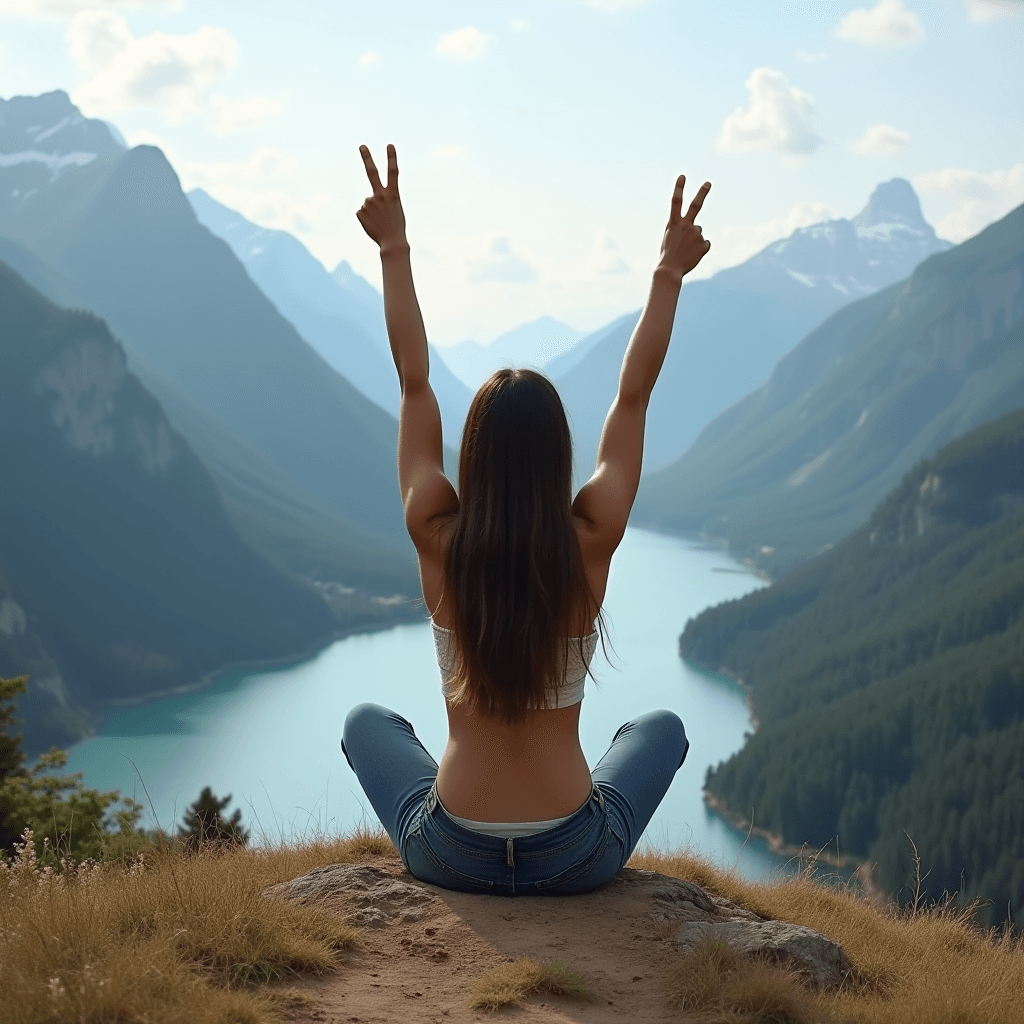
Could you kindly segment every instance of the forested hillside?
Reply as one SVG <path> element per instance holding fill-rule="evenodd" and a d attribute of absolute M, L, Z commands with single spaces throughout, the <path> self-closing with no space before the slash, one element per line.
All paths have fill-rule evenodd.
<path fill-rule="evenodd" d="M 391 610 L 367 598 L 360 607 L 332 610 L 314 588 L 269 563 L 240 538 L 203 463 L 168 421 L 160 405 L 129 369 L 125 353 L 103 322 L 91 314 L 57 308 L 0 262 L 0 664 L 0 676 L 30 675 L 29 690 L 19 702 L 19 715 L 26 718 L 25 747 L 30 752 L 78 741 L 112 699 L 136 698 L 198 681 L 229 663 L 295 656 L 331 639 L 335 632 L 392 620 Z"/>
<path fill-rule="evenodd" d="M 776 367 L 766 384 L 711 422 L 682 459 L 642 482 L 634 510 L 635 523 L 670 532 L 704 532 L 727 540 L 734 555 L 751 559 L 776 578 L 854 530 L 919 460 L 971 429 L 1024 404 L 1024 207 L 1019 208 L 956 247 L 928 258 L 905 282 L 845 306 L 802 340 Z"/>
<path fill-rule="evenodd" d="M 819 848 L 838 840 L 841 851 L 877 860 L 876 881 L 896 895 L 912 875 L 910 836 L 921 854 L 927 896 L 958 892 L 991 900 L 986 919 L 1024 921 L 1024 409 L 978 428 L 915 467 L 859 530 L 771 587 L 706 611 L 688 623 L 680 639 L 681 656 L 744 681 L 760 726 L 741 751 L 707 774 L 706 788 L 734 812 L 798 845 Z"/>

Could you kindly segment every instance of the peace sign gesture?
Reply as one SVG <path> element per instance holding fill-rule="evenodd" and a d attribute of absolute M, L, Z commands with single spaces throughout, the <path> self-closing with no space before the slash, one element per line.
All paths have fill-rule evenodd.
<path fill-rule="evenodd" d="M 659 265 L 680 277 L 693 270 L 710 248 L 710 242 L 702 237 L 702 228 L 694 222 L 711 187 L 710 181 L 703 184 L 692 201 L 685 215 L 681 213 L 683 191 L 686 176 L 680 175 L 677 180 L 672 198 L 670 216 L 663 238 Z"/>
<path fill-rule="evenodd" d="M 399 248 L 408 248 L 405 229 L 405 217 L 398 190 L 398 167 L 395 146 L 388 144 L 387 149 L 387 186 L 382 185 L 380 177 L 369 150 L 364 144 L 359 148 L 373 193 L 366 199 L 356 215 L 367 234 L 380 246 L 382 253 Z"/>

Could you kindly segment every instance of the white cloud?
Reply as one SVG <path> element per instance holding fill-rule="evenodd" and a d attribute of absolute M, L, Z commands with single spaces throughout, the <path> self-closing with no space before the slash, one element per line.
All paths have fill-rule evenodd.
<path fill-rule="evenodd" d="M 1024 4 L 1019 0 L 965 0 L 969 20 L 974 23 L 984 23 L 1006 17 L 1024 14 Z"/>
<path fill-rule="evenodd" d="M 170 160 L 168 152 L 167 145 L 161 136 L 147 129 L 140 129 L 128 132 L 125 139 L 130 148 L 141 145 L 151 145 L 161 149 Z"/>
<path fill-rule="evenodd" d="M 518 18 L 509 19 L 508 26 L 514 31 L 522 31 L 528 28 L 530 24 L 528 21 Z"/>
<path fill-rule="evenodd" d="M 537 278 L 536 271 L 526 259 L 513 252 L 507 236 L 498 236 L 492 240 L 487 255 L 470 261 L 468 268 L 468 279 L 475 283 L 488 282 L 521 283 L 534 282 Z"/>
<path fill-rule="evenodd" d="M 783 215 L 752 225 L 734 225 L 721 227 L 715 230 L 709 257 L 702 261 L 694 276 L 698 278 L 710 276 L 721 269 L 742 263 L 775 241 L 786 238 L 798 229 L 835 218 L 836 214 L 829 205 L 821 201 L 796 203 Z"/>
<path fill-rule="evenodd" d="M 276 189 L 247 189 L 228 182 L 210 186 L 207 191 L 221 203 L 239 212 L 250 221 L 266 228 L 286 231 L 299 236 L 312 234 L 321 219 L 324 208 L 332 204 L 333 198 L 330 194 L 321 192 L 299 202 L 292 194 Z"/>
<path fill-rule="evenodd" d="M 611 275 L 616 276 L 627 275 L 632 272 L 630 267 L 623 257 L 619 246 L 615 239 L 605 230 L 600 230 L 594 235 L 589 256 L 590 262 L 599 275 Z"/>
<path fill-rule="evenodd" d="M 725 151 L 772 150 L 787 154 L 807 154 L 812 152 L 823 142 L 812 127 L 815 110 L 815 101 L 811 95 L 789 84 L 783 72 L 767 67 L 753 69 L 745 84 L 750 95 L 748 107 L 739 107 L 724 120 L 717 142 L 718 148 Z"/>
<path fill-rule="evenodd" d="M 189 182 L 189 187 L 203 187 L 221 182 L 229 182 L 241 179 L 250 179 L 274 177 L 278 178 L 290 175 L 298 169 L 298 161 L 270 147 L 261 147 L 244 160 L 221 161 L 212 163 L 192 161 L 182 162 L 178 169 L 182 179 Z"/>
<path fill-rule="evenodd" d="M 157 32 L 135 38 L 123 16 L 107 11 L 85 11 L 75 17 L 67 33 L 72 54 L 81 69 L 93 75 L 76 88 L 73 99 L 92 113 L 103 114 L 136 105 L 158 106 L 173 120 L 184 120 L 200 112 L 203 93 L 238 62 L 238 45 L 224 29 L 205 26 L 190 34 L 178 35 Z"/>
<path fill-rule="evenodd" d="M 875 156 L 892 154 L 908 144 L 910 140 L 909 133 L 886 123 L 879 123 L 868 127 L 861 138 L 852 144 L 853 151 L 861 155 Z"/>
<path fill-rule="evenodd" d="M 212 126 L 215 133 L 221 135 L 227 135 L 239 130 L 261 124 L 284 109 L 284 104 L 277 100 L 259 96 L 251 96 L 236 100 L 230 100 L 223 96 L 213 96 L 212 107 L 214 118 Z"/>
<path fill-rule="evenodd" d="M 298 189 L 281 187 L 280 182 L 293 176 L 298 169 L 298 161 L 269 147 L 261 147 L 245 159 L 214 162 L 172 160 L 185 190 L 201 187 L 219 201 L 255 223 L 268 228 L 285 230 L 297 235 L 308 235 L 316 228 L 324 208 L 333 202 L 333 196 L 323 192 L 307 196 Z"/>
<path fill-rule="evenodd" d="M 369 67 L 379 62 L 381 56 L 375 51 L 368 51 L 359 58 L 358 63 L 360 67 Z"/>
<path fill-rule="evenodd" d="M 857 8 L 843 18 L 836 32 L 839 38 L 850 39 L 869 44 L 880 44 L 898 46 L 908 45 L 921 41 L 924 36 L 924 29 L 918 17 L 903 7 L 902 0 L 880 0 L 875 6 L 869 9 Z"/>
<path fill-rule="evenodd" d="M 433 148 L 430 155 L 434 160 L 445 161 L 454 160 L 463 158 L 466 154 L 466 150 L 464 146 L 457 144 L 450 144 L 446 145 L 439 145 Z"/>
<path fill-rule="evenodd" d="M 116 7 L 135 9 L 160 9 L 179 10 L 182 6 L 182 0 L 0 0 L 0 17 L 17 17 L 36 20 L 41 19 L 61 19 L 70 18 L 84 11 L 110 10 Z"/>
<path fill-rule="evenodd" d="M 471 26 L 450 32 L 440 37 L 436 47 L 436 52 L 440 55 L 463 61 L 475 61 L 482 57 L 492 37 Z"/>
<path fill-rule="evenodd" d="M 998 169 L 988 173 L 962 168 L 947 168 L 939 171 L 920 174 L 913 179 L 914 187 L 925 196 L 932 196 L 944 202 L 947 212 L 935 220 L 935 229 L 939 236 L 957 242 L 970 237 L 1024 202 L 1024 161 L 1005 169 Z"/>

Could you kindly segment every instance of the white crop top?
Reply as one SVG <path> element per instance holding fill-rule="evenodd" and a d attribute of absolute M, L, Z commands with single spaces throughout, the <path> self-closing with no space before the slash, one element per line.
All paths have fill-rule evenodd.
<path fill-rule="evenodd" d="M 584 659 L 580 659 L 579 638 L 567 638 L 568 653 L 566 674 L 564 682 L 548 689 L 548 708 L 561 708 L 571 706 L 582 701 L 588 668 L 597 646 L 599 632 L 595 631 L 582 639 Z M 431 619 L 437 659 L 441 675 L 441 692 L 447 698 L 451 696 L 453 689 L 451 682 L 454 675 L 455 653 L 455 642 L 453 632 L 436 624 Z"/>

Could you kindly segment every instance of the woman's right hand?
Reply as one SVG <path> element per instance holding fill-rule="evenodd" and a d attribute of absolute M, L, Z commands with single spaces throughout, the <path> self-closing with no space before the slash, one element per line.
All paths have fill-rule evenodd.
<path fill-rule="evenodd" d="M 360 151 L 373 194 L 366 199 L 356 216 L 366 232 L 380 247 L 382 255 L 397 249 L 408 249 L 404 212 L 398 190 L 398 171 L 396 151 L 393 145 L 387 145 L 388 177 L 387 186 L 382 185 L 378 172 L 368 148 L 360 145 Z"/>
<path fill-rule="evenodd" d="M 663 238 L 658 270 L 666 270 L 680 282 L 684 275 L 694 269 L 710 248 L 710 241 L 703 238 L 701 227 L 693 222 L 711 188 L 710 181 L 703 184 L 692 201 L 685 215 L 681 213 L 682 200 L 685 176 L 681 174 L 677 180 L 672 198 L 670 216 Z"/>

